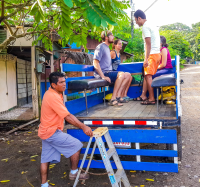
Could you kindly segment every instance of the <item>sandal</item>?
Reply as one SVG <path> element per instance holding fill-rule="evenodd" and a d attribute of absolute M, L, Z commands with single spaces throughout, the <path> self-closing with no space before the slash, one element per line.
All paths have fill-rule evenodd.
<path fill-rule="evenodd" d="M 154 101 L 152 101 L 147 100 L 140 103 L 143 105 L 155 105 L 156 103 L 155 99 Z"/>
<path fill-rule="evenodd" d="M 133 101 L 145 101 L 149 98 L 144 99 L 140 96 L 138 97 L 133 99 Z"/>
<path fill-rule="evenodd" d="M 122 98 L 129 101 L 133 100 L 133 98 L 131 98 L 128 96 Z"/>
<path fill-rule="evenodd" d="M 109 106 L 123 106 L 121 103 L 120 105 L 117 99 L 112 99 L 114 100 L 110 100 L 108 103 Z M 114 104 L 114 103 L 116 100 L 117 102 Z"/>
<path fill-rule="evenodd" d="M 129 101 L 125 99 L 123 99 L 123 97 L 121 101 L 121 97 L 117 97 L 116 100 L 117 98 L 118 103 L 128 103 Z"/>

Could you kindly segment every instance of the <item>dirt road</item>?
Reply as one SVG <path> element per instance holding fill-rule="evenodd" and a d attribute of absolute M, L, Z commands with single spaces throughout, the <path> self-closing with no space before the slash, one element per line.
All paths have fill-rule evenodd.
<path fill-rule="evenodd" d="M 181 77 L 184 81 L 184 83 L 181 87 L 181 99 L 183 112 L 182 121 L 182 131 L 183 153 L 183 157 L 181 162 L 179 165 L 179 173 L 167 173 L 145 172 L 141 172 L 131 173 L 127 170 L 127 174 L 131 184 L 133 187 L 143 185 L 147 187 L 200 187 L 200 137 L 199 133 L 200 129 L 199 116 L 200 106 L 199 108 L 200 100 L 200 66 L 186 66 L 186 68 L 181 71 Z M 7 140 L 0 139 L 0 181 L 5 180 L 10 180 L 8 183 L 0 183 L 0 186 L 11 187 L 40 187 L 40 183 L 39 168 L 40 164 L 41 142 L 37 135 L 37 128 L 33 128 L 28 132 L 22 132 L 17 135 L 10 135 Z M 68 180 L 69 166 L 69 160 L 62 156 L 61 163 L 58 164 L 52 167 L 49 174 L 50 183 L 55 184 L 56 187 L 69 187 L 73 186 L 73 182 Z M 110 185 L 107 175 L 103 176 L 91 176 L 91 179 L 87 181 L 85 185 L 78 184 L 78 186 L 99 187 L 106 186 L 104 187 L 109 187 Z M 146 182 L 146 179 L 155 179 L 151 182 Z M 0 138 L 4 138 L 3 134 L 0 134 Z M 98 170 L 100 172 L 104 172 L 104 170 Z M 97 170 L 92 170 L 90 171 L 97 172 Z"/>

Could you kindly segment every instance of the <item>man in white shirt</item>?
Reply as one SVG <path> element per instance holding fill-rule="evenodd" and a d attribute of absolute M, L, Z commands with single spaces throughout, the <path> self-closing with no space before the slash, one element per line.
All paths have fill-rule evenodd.
<path fill-rule="evenodd" d="M 160 48 L 160 38 L 159 31 L 155 26 L 149 25 L 146 19 L 146 16 L 144 12 L 140 10 L 137 10 L 134 14 L 135 20 L 139 27 L 143 26 L 142 31 L 144 43 L 145 52 L 145 56 L 143 65 L 144 69 L 144 76 L 145 76 L 143 84 L 143 91 L 141 96 L 137 98 L 133 99 L 136 101 L 142 101 L 142 103 L 140 104 L 147 105 L 155 105 L 155 101 L 153 89 L 151 86 L 152 82 L 152 76 L 156 73 L 161 59 Z M 146 95 L 147 89 L 149 92 L 149 97 L 148 99 Z"/>

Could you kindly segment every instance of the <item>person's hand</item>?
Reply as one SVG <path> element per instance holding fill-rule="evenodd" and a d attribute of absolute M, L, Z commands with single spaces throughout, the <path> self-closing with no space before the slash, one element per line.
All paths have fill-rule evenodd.
<path fill-rule="evenodd" d="M 109 82 L 110 84 L 111 82 L 111 81 L 109 77 L 105 77 L 105 76 L 101 78 Z"/>
<path fill-rule="evenodd" d="M 145 69 L 148 65 L 148 61 L 146 61 L 148 60 L 144 61 L 143 66 Z"/>
<path fill-rule="evenodd" d="M 90 127 L 86 126 L 84 126 L 83 131 L 85 134 L 91 137 L 93 136 L 93 133 Z"/>

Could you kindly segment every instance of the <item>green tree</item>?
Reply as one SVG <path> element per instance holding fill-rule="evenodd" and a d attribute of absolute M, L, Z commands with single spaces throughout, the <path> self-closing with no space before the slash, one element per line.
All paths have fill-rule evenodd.
<path fill-rule="evenodd" d="M 123 10 L 129 8 L 128 1 L 122 0 L 111 0 L 109 1 L 101 0 L 36 0 L 0 0 L 0 8 L 1 12 L 0 17 L 0 23 L 8 29 L 10 33 L 10 37 L 7 38 L 4 42 L 0 44 L 0 51 L 6 48 L 12 42 L 19 38 L 27 36 L 32 37 L 37 34 L 38 36 L 37 40 L 32 44 L 36 44 L 39 39 L 45 44 L 45 48 L 52 50 L 52 42 L 50 37 L 53 32 L 57 32 L 61 36 L 62 40 L 59 42 L 64 46 L 69 42 L 76 42 L 78 46 L 82 45 L 86 47 L 88 32 L 90 29 L 92 34 L 98 33 L 103 30 L 117 26 L 117 23 L 127 18 L 126 14 Z M 23 31 L 19 34 L 20 29 Z"/>
<path fill-rule="evenodd" d="M 188 26 L 184 24 L 180 23 L 175 23 L 173 24 L 165 25 L 160 27 L 160 31 L 172 30 L 176 30 L 183 33 L 184 34 L 186 34 L 190 32 L 191 30 L 192 29 Z"/>
<path fill-rule="evenodd" d="M 165 31 L 160 31 L 160 35 L 162 35 L 166 37 L 167 42 L 169 45 L 168 50 L 169 48 L 170 53 L 172 58 L 174 58 L 176 54 L 180 55 L 181 59 L 185 59 L 187 57 L 193 57 L 193 54 L 190 48 L 190 43 L 185 39 L 183 34 L 180 32 L 176 30 L 167 30 Z"/>
<path fill-rule="evenodd" d="M 187 34 L 185 38 L 187 39 L 191 46 L 191 50 L 194 56 L 194 58 L 193 56 L 194 60 L 200 60 L 200 37 L 199 39 L 200 35 L 200 22 L 199 22 L 195 24 L 192 24 L 192 28 L 191 32 Z"/>

